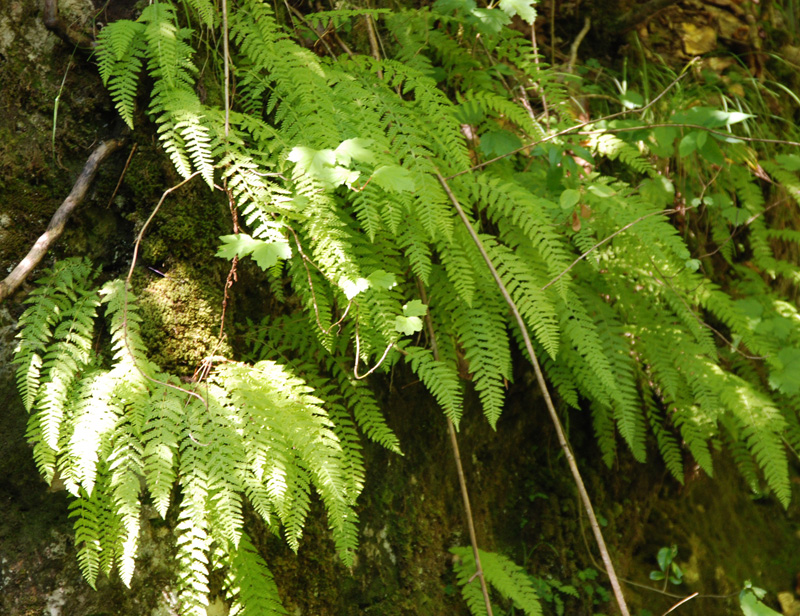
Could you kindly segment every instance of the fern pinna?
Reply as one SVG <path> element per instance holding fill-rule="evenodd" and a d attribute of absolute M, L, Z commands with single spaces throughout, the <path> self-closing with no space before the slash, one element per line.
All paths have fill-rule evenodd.
<path fill-rule="evenodd" d="M 115 566 L 130 580 L 139 511 L 139 477 L 162 516 L 171 504 L 172 486 L 180 486 L 179 551 L 185 612 L 199 611 L 209 571 L 190 563 L 226 562 L 233 595 L 278 606 L 271 578 L 241 526 L 244 497 L 269 525 L 281 524 L 291 545 L 296 546 L 307 512 L 310 485 L 322 495 L 338 547 L 347 562 L 356 542 L 353 502 L 364 480 L 355 426 L 391 449 L 400 450 L 361 376 L 405 361 L 457 426 L 467 374 L 493 427 L 501 414 L 521 337 L 478 250 L 458 218 L 437 176 L 442 175 L 467 214 L 531 333 L 549 379 L 566 407 L 589 407 L 603 459 L 610 465 L 618 454 L 618 434 L 636 458 L 643 461 L 652 439 L 675 478 L 682 482 L 685 450 L 710 474 L 714 447 L 726 442 L 753 487 L 765 483 L 785 506 L 790 496 L 787 449 L 800 447 L 800 322 L 796 308 L 767 283 L 771 277 L 797 282 L 797 266 L 780 257 L 777 242 L 799 242 L 791 230 L 771 226 L 760 178 L 770 178 L 792 200 L 800 199 L 797 154 L 762 155 L 735 138 L 736 126 L 749 117 L 685 102 L 688 112 L 666 112 L 658 129 L 630 116 L 576 127 L 570 94 L 518 29 L 506 27 L 513 16 L 533 23 L 533 3 L 505 3 L 483 9 L 466 0 L 441 0 L 418 10 L 346 10 L 308 16 L 308 24 L 374 23 L 383 37 L 369 48 L 330 47 L 323 57 L 303 47 L 270 5 L 260 0 L 228 2 L 229 67 L 236 95 L 230 110 L 204 103 L 195 92 L 194 44 L 223 21 L 207 0 L 186 2 L 199 18 L 197 29 L 183 26 L 175 3 L 150 2 L 136 21 L 117 21 L 102 29 L 97 52 L 101 75 L 124 121 L 133 126 L 138 81 L 145 70 L 154 84 L 146 112 L 155 123 L 164 149 L 184 179 L 198 172 L 209 186 L 224 183 L 243 214 L 248 232 L 222 237 L 219 257 L 252 257 L 294 317 L 263 320 L 250 365 L 217 359 L 207 387 L 188 389 L 147 361 L 137 333 L 135 302 L 122 283 L 109 283 L 100 296 L 90 287 L 86 263 L 60 263 L 34 297 L 24 319 L 18 358 L 20 390 L 32 415 L 30 433 L 38 466 L 49 479 L 58 468 L 76 498 L 74 510 L 84 572 L 90 580 Z M 93 354 L 91 323 L 102 301 L 110 322 L 115 354 L 110 368 Z M 438 342 L 435 359 L 421 319 L 429 317 Z M 726 289 L 712 282 L 711 268 L 726 268 Z M 687 219 L 705 231 L 706 242 L 685 227 Z M 670 175 L 669 167 L 693 166 L 693 173 Z M 291 303 L 285 296 L 284 279 L 291 281 Z M 291 374 L 302 372 L 314 391 Z"/>

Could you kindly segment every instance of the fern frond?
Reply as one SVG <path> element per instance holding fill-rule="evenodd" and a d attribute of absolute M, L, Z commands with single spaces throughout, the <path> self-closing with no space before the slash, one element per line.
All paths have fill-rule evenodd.
<path fill-rule="evenodd" d="M 120 115 L 129 128 L 133 128 L 133 119 L 136 91 L 145 53 L 144 24 L 127 20 L 118 20 L 105 26 L 99 33 L 97 49 L 99 73 L 104 84 L 108 86 L 111 96 Z"/>
<path fill-rule="evenodd" d="M 265 562 L 253 545 L 246 533 L 242 534 L 239 544 L 232 556 L 230 576 L 231 580 L 231 592 L 234 603 L 231 612 L 231 616 L 282 616 L 287 614 L 281 603 L 276 584 Z"/>
<path fill-rule="evenodd" d="M 440 406 L 456 427 L 458 427 L 463 409 L 463 397 L 462 388 L 456 368 L 451 364 L 447 364 L 435 360 L 430 350 L 411 346 L 404 349 L 407 353 L 406 359 L 411 365 L 412 369 L 420 378 L 427 388 L 436 399 Z"/>
<path fill-rule="evenodd" d="M 511 600 L 516 608 L 529 616 L 542 616 L 542 608 L 532 580 L 524 570 L 509 559 L 497 553 L 479 550 L 481 567 L 487 583 L 504 597 Z M 473 579 L 476 568 L 474 556 L 471 547 L 458 547 L 449 549 L 456 557 L 454 568 L 464 597 L 473 616 L 481 616 L 487 614 L 485 603 L 478 584 L 469 584 Z"/>
<path fill-rule="evenodd" d="M 102 535 L 100 531 L 105 521 L 105 513 L 102 495 L 93 497 L 84 494 L 71 502 L 69 506 L 70 511 L 69 517 L 74 519 L 75 541 L 78 551 L 78 563 L 83 576 L 93 589 L 96 589 L 96 583 L 97 577 L 101 570 L 101 560 L 100 555 L 103 550 L 101 539 Z"/>
<path fill-rule="evenodd" d="M 656 176 L 657 172 L 653 166 L 648 160 L 644 158 L 639 150 L 631 144 L 612 134 L 600 134 L 590 140 L 591 146 L 596 149 L 597 153 L 612 160 L 618 159 L 629 167 L 635 172 L 652 176 Z"/>

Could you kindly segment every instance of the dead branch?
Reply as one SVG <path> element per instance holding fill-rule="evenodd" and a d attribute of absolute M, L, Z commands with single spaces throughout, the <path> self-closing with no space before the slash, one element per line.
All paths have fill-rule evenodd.
<path fill-rule="evenodd" d="M 83 32 L 73 27 L 58 16 L 58 4 L 57 0 L 44 0 L 43 11 L 43 21 L 46 28 L 55 34 L 67 44 L 86 50 L 94 49 L 95 41 Z"/>
<path fill-rule="evenodd" d="M 0 284 L 0 302 L 13 293 L 39 263 L 57 238 L 61 235 L 69 218 L 74 210 L 84 199 L 87 191 L 92 182 L 100 164 L 109 156 L 124 145 L 126 138 L 117 138 L 101 143 L 91 154 L 68 196 L 54 214 L 44 234 L 40 236 L 27 255 Z"/>

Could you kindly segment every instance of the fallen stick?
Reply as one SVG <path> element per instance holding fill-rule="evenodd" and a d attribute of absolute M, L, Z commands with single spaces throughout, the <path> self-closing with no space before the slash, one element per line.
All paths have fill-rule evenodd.
<path fill-rule="evenodd" d="M 40 236 L 27 255 L 0 284 L 0 302 L 13 293 L 39 263 L 57 238 L 61 235 L 70 216 L 75 209 L 84 199 L 87 191 L 92 182 L 100 164 L 109 156 L 123 145 L 126 141 L 123 137 L 102 142 L 91 154 L 68 196 L 54 214 L 44 234 Z"/>

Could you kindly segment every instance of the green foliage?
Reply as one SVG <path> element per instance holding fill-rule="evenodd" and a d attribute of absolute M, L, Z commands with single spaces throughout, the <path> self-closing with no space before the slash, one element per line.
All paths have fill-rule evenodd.
<path fill-rule="evenodd" d="M 677 546 L 673 546 L 660 548 L 657 555 L 657 562 L 660 570 L 650 571 L 650 579 L 656 581 L 664 581 L 664 587 L 666 588 L 667 582 L 677 585 L 681 583 L 683 578 L 683 572 L 679 565 L 674 561 L 677 556 Z"/>
<path fill-rule="evenodd" d="M 542 612 L 540 602 L 532 581 L 525 571 L 508 558 L 493 552 L 478 551 L 482 570 L 487 583 L 503 597 L 512 601 L 514 606 L 528 616 L 541 616 Z M 485 601 L 478 580 L 474 579 L 476 569 L 474 556 L 471 547 L 456 547 L 449 551 L 456 556 L 454 567 L 463 597 L 473 616 L 485 616 L 487 612 Z M 496 611 L 493 605 L 492 612 Z"/>
<path fill-rule="evenodd" d="M 748 579 L 739 595 L 740 607 L 744 616 L 777 616 L 778 612 L 768 607 L 761 600 L 766 596 L 766 590 L 753 586 Z"/>
<path fill-rule="evenodd" d="M 271 575 L 244 532 L 243 506 L 246 500 L 268 526 L 283 529 L 288 545 L 297 550 L 308 510 L 311 487 L 317 491 L 326 509 L 334 541 L 344 564 L 352 564 L 358 518 L 353 506 L 364 479 L 353 467 L 358 451 L 357 441 L 339 438 L 320 398 L 289 369 L 265 359 L 252 365 L 224 360 L 211 370 L 207 383 L 187 385 L 148 362 L 140 337 L 136 299 L 122 280 L 110 281 L 98 291 L 91 288 L 92 270 L 84 261 L 64 260 L 44 276 L 23 319 L 17 356 L 18 376 L 31 417 L 28 432 L 38 465 L 49 481 L 57 471 L 75 500 L 71 504 L 81 571 L 93 587 L 98 576 L 116 570 L 126 585 L 133 575 L 143 503 L 150 503 L 163 518 L 173 506 L 178 510 L 177 553 L 182 614 L 204 614 L 211 570 L 224 566 L 230 578 L 230 598 L 237 610 L 262 614 L 284 614 Z M 92 353 L 97 309 L 102 301 L 111 339 L 112 355 L 104 359 Z"/>
<path fill-rule="evenodd" d="M 690 456 L 711 475 L 714 448 L 725 442 L 754 490 L 765 484 L 785 507 L 790 497 L 788 446 L 799 449 L 800 316 L 790 297 L 800 273 L 784 246 L 800 238 L 778 206 L 800 199 L 800 163 L 793 152 L 758 151 L 736 136 L 752 127 L 752 113 L 710 107 L 687 86 L 649 109 L 641 105 L 649 98 L 619 87 L 627 117 L 598 122 L 576 136 L 571 98 L 555 70 L 535 56 L 528 37 L 507 25 L 514 15 L 531 24 L 536 15 L 532 2 L 512 0 L 486 9 L 469 0 L 441 0 L 419 10 L 353 9 L 314 14 L 308 22 L 344 30 L 365 19 L 382 37 L 370 48 L 348 47 L 340 57 L 315 55 L 285 29 L 265 1 L 243 0 L 228 2 L 233 108 L 223 110 L 199 98 L 194 49 L 210 27 L 219 41 L 221 16 L 208 0 L 185 2 L 188 26 L 172 1 L 150 2 L 136 21 L 118 21 L 102 29 L 97 51 L 100 74 L 126 124 L 133 126 L 140 77 L 152 81 L 147 112 L 180 176 L 201 175 L 209 187 L 224 184 L 240 210 L 247 232 L 220 238 L 219 258 L 253 257 L 286 313 L 249 326 L 253 363 L 217 362 L 204 388 L 186 387 L 148 362 L 140 340 L 134 298 L 120 282 L 93 289 L 87 263 L 63 262 L 44 280 L 22 320 L 18 383 L 31 417 L 29 433 L 37 463 L 48 480 L 58 470 L 77 499 L 74 508 L 82 569 L 89 580 L 116 567 L 127 582 L 133 569 L 142 487 L 160 514 L 177 505 L 183 612 L 201 612 L 211 563 L 226 563 L 229 593 L 247 610 L 277 611 L 274 584 L 243 530 L 242 509 L 245 497 L 268 525 L 282 525 L 288 542 L 296 548 L 308 510 L 311 485 L 322 495 L 337 546 L 348 563 L 356 542 L 354 500 L 365 479 L 356 428 L 393 451 L 401 449 L 362 376 L 405 362 L 457 425 L 468 380 L 492 428 L 502 413 L 522 336 L 476 246 L 454 209 L 439 175 L 465 210 L 531 334 L 549 380 L 568 406 L 589 408 L 603 461 L 612 465 L 621 440 L 639 461 L 656 447 L 676 480 L 683 481 L 684 458 Z M 498 556 L 486 555 L 496 588 L 535 614 L 539 603 L 516 569 Z M 110 327 L 113 358 L 97 355 L 92 323 L 102 300 Z"/>

